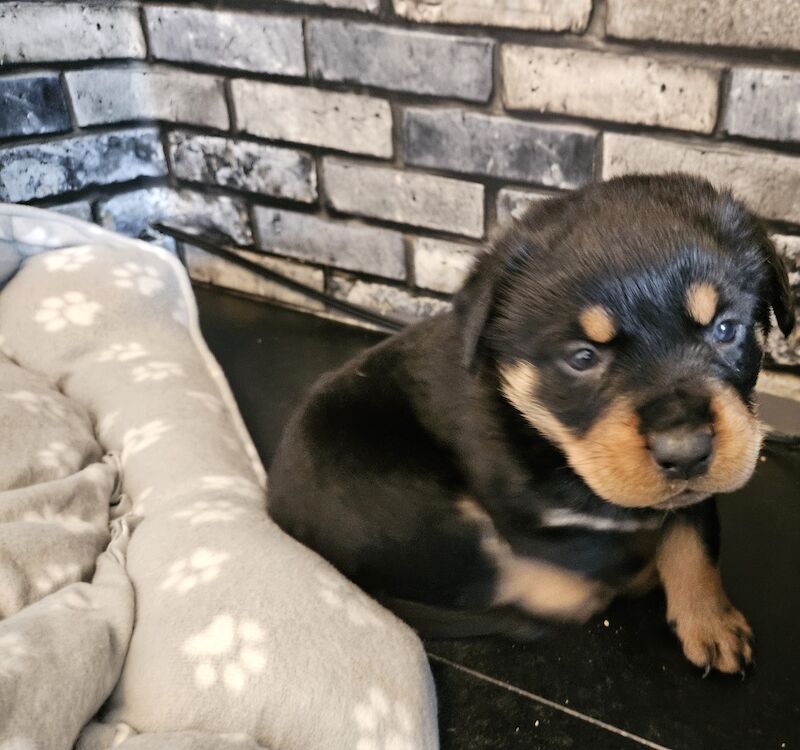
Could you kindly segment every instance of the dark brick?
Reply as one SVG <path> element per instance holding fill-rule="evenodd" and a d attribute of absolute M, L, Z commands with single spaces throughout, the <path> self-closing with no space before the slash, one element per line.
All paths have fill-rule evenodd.
<path fill-rule="evenodd" d="M 310 21 L 307 27 L 311 75 L 325 80 L 353 82 L 393 90 L 487 102 L 492 90 L 492 57 L 494 42 L 490 39 L 447 35 L 347 22 L 347 21 Z"/>
<path fill-rule="evenodd" d="M 440 168 L 458 172 L 498 177 L 563 188 L 578 187 L 592 180 L 596 133 L 588 129 L 541 125 L 454 109 L 407 109 L 404 116 L 405 162 L 410 165 Z"/>
<path fill-rule="evenodd" d="M 63 91 L 58 76 L 54 74 L 32 74 L 0 78 L 0 137 L 34 135 L 61 132 L 70 129 L 70 120 Z"/>

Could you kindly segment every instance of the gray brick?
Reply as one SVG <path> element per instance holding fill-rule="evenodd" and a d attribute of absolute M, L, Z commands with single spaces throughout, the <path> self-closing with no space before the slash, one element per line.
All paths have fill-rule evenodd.
<path fill-rule="evenodd" d="M 329 81 L 344 81 L 379 87 L 392 90 L 459 98 L 472 101 L 487 101 L 492 92 L 492 56 L 494 41 L 487 39 L 437 34 L 341 21 L 312 21 L 308 22 L 310 75 Z"/>
<path fill-rule="evenodd" d="M 67 72 L 65 76 L 72 99 L 77 122 L 81 126 L 109 123 L 138 119 L 154 119 L 227 129 L 229 123 L 222 78 L 158 66 L 147 68 L 100 68 Z"/>
<path fill-rule="evenodd" d="M 395 231 L 323 219 L 311 215 L 270 208 L 256 207 L 254 211 L 255 228 L 259 246 L 276 254 L 289 256 L 325 265 L 396 279 L 404 279 L 406 275 L 404 243 L 401 235 Z"/>
<path fill-rule="evenodd" d="M 301 18 L 281 18 L 259 13 L 231 12 L 216 9 L 210 10 L 158 6 L 145 9 L 151 50 L 155 58 L 183 62 L 193 62 L 262 73 L 295 76 L 305 75 L 306 69 L 304 56 L 302 22 Z"/>
<path fill-rule="evenodd" d="M 520 28 L 534 30 L 583 32 L 587 27 L 592 7 L 592 0 L 485 0 L 481 2 L 466 2 L 462 0 L 392 0 L 396 14 L 417 22 L 459 24 Z"/>
<path fill-rule="evenodd" d="M 144 58 L 147 52 L 137 8 L 131 5 L 69 3 L 59 2 L 0 3 L 0 64 L 66 60 L 79 60 L 121 58 Z"/>
<path fill-rule="evenodd" d="M 334 296 L 352 303 L 375 310 L 383 314 L 392 316 L 412 322 L 419 319 L 426 318 L 450 308 L 449 303 L 432 297 L 412 294 L 403 289 L 378 283 L 367 282 L 339 274 L 334 274 L 331 280 L 331 291 Z"/>
<path fill-rule="evenodd" d="M 390 104 L 383 99 L 346 93 L 329 92 L 302 86 L 293 86 L 245 80 L 234 80 L 231 85 L 237 122 L 241 130 L 262 137 L 320 146 L 355 153 L 386 157 L 392 156 L 392 118 Z"/>
<path fill-rule="evenodd" d="M 606 27 L 609 36 L 630 39 L 641 39 L 704 45 L 742 46 L 747 47 L 800 49 L 800 4 L 793 0 L 764 0 L 758 3 L 751 0 L 670 0 L 666 2 L 655 2 L 651 0 L 608 0 Z"/>
<path fill-rule="evenodd" d="M 733 70 L 728 98 L 728 107 L 725 119 L 725 129 L 732 134 L 782 141 L 800 141 L 800 73 L 788 70 L 740 68 Z"/>
<path fill-rule="evenodd" d="M 503 74 L 503 99 L 507 109 L 545 112 L 710 133 L 716 123 L 720 71 L 712 68 L 658 60 L 653 58 L 627 54 L 623 55 L 585 50 L 507 45 L 502 48 Z"/>
<path fill-rule="evenodd" d="M 64 95 L 58 75 L 34 73 L 0 78 L 0 137 L 32 135 L 61 132 L 70 129 L 71 125 Z"/>
<path fill-rule="evenodd" d="M 415 281 L 418 287 L 451 294 L 461 288 L 473 265 L 476 255 L 480 252 L 479 248 L 469 245 L 425 237 L 412 238 L 412 244 L 414 255 Z"/>
<path fill-rule="evenodd" d="M 59 213 L 89 222 L 93 221 L 91 205 L 88 201 L 78 201 L 54 206 L 49 209 Z"/>
<path fill-rule="evenodd" d="M 310 154 L 291 149 L 207 135 L 194 135 L 183 132 L 171 132 L 168 139 L 168 153 L 174 175 L 179 179 L 234 188 L 240 190 L 312 203 L 317 197 L 317 184 L 315 164 Z"/>
<path fill-rule="evenodd" d="M 660 173 L 679 171 L 700 174 L 719 186 L 728 186 L 756 212 L 766 218 L 800 223 L 800 202 L 796 199 L 800 192 L 800 158 L 758 149 L 714 145 L 702 146 L 675 141 L 607 133 L 603 136 L 603 179 L 627 173 Z"/>
<path fill-rule="evenodd" d="M 296 4 L 321 6 L 334 8 L 349 9 L 376 14 L 380 11 L 380 0 L 289 0 L 287 1 Z"/>
<path fill-rule="evenodd" d="M 323 311 L 324 305 L 297 292 L 261 278 L 250 272 L 192 246 L 184 246 L 187 268 L 190 275 L 194 280 L 273 300 L 281 303 L 314 311 Z M 268 257 L 258 253 L 240 252 L 241 256 L 255 263 L 320 291 L 324 290 L 324 274 L 322 270 L 285 260 Z"/>
<path fill-rule="evenodd" d="M 534 203 L 540 202 L 554 196 L 553 194 L 537 191 L 522 190 L 510 188 L 503 188 L 498 191 L 496 203 L 497 224 L 502 225 L 507 224 L 513 219 L 520 219 L 527 209 Z"/>
<path fill-rule="evenodd" d="M 129 236 L 150 240 L 164 237 L 150 228 L 150 222 L 169 221 L 189 227 L 206 228 L 222 232 L 240 244 L 252 244 L 252 234 L 249 227 L 245 202 L 223 196 L 207 196 L 185 190 L 174 191 L 168 188 L 151 188 L 136 190 L 116 196 L 99 204 L 99 217 L 104 226 Z M 168 241 L 167 246 L 175 244 Z"/>
<path fill-rule="evenodd" d="M 330 203 L 335 209 L 343 212 L 450 232 L 476 238 L 483 235 L 484 222 L 483 201 L 484 190 L 482 185 L 448 178 L 344 161 L 328 157 L 324 159 L 323 167 L 326 190 Z"/>
<path fill-rule="evenodd" d="M 127 181 L 144 176 L 161 176 L 166 174 L 166 164 L 157 128 L 138 128 L 109 133 L 85 135 L 46 143 L 16 146 L 0 150 L 0 201 L 21 202 L 78 190 L 94 185 L 105 185 Z"/>
<path fill-rule="evenodd" d="M 548 186 L 571 188 L 581 186 L 592 179 L 596 135 L 594 131 L 578 127 L 547 126 L 454 109 L 407 109 L 404 116 L 405 163 L 536 183 Z"/>

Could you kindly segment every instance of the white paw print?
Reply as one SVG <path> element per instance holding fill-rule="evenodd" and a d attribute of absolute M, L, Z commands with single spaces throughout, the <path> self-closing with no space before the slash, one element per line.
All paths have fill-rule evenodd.
<path fill-rule="evenodd" d="M 99 353 L 96 362 L 103 362 L 116 361 L 119 362 L 125 362 L 140 358 L 149 354 L 139 342 L 130 342 L 128 343 L 116 343 Z"/>
<path fill-rule="evenodd" d="M 30 391 L 24 390 L 20 390 L 12 393 L 3 394 L 4 398 L 19 404 L 27 411 L 32 414 L 39 415 L 55 420 L 63 419 L 66 415 L 66 411 L 62 405 L 52 396 L 48 394 L 36 394 Z"/>
<path fill-rule="evenodd" d="M 218 522 L 228 522 L 233 521 L 245 512 L 245 509 L 235 505 L 230 500 L 197 500 L 188 509 L 174 513 L 173 518 L 188 519 L 189 524 L 193 526 L 200 524 Z"/>
<path fill-rule="evenodd" d="M 172 310 L 171 315 L 172 319 L 184 327 L 188 327 L 188 314 L 184 305 L 183 304 L 179 304 Z"/>
<path fill-rule="evenodd" d="M 178 363 L 170 362 L 151 361 L 133 368 L 132 374 L 133 380 L 137 383 L 149 381 L 160 381 L 172 377 L 184 377 L 185 373 L 182 366 Z"/>
<path fill-rule="evenodd" d="M 353 715 L 361 735 L 354 750 L 414 750 L 413 737 L 413 719 L 407 707 L 400 701 L 391 702 L 385 692 L 380 687 L 374 686 L 369 690 L 367 698 L 354 706 Z"/>
<path fill-rule="evenodd" d="M 332 609 L 342 612 L 351 624 L 360 627 L 382 628 L 384 624 L 380 616 L 369 606 L 370 600 L 360 591 L 346 581 L 329 572 L 320 570 L 315 576 L 320 585 L 318 592 L 319 597 Z"/>
<path fill-rule="evenodd" d="M 234 618 L 227 614 L 220 614 L 214 618 L 208 627 L 188 639 L 183 646 L 183 652 L 188 655 L 201 658 L 195 670 L 195 681 L 198 686 L 204 688 L 211 687 L 221 679 L 225 686 L 235 692 L 240 692 L 244 689 L 248 675 L 261 673 L 266 665 L 266 658 L 261 648 L 264 638 L 264 631 L 255 621 L 242 621 L 237 627 Z"/>
<path fill-rule="evenodd" d="M 148 297 L 153 295 L 164 287 L 164 283 L 160 277 L 156 268 L 148 265 L 141 265 L 135 262 L 129 262 L 113 270 L 114 282 L 115 286 L 126 289 L 135 289 L 141 294 Z"/>
<path fill-rule="evenodd" d="M 60 331 L 70 324 L 84 327 L 92 325 L 95 316 L 101 309 L 101 304 L 88 300 L 83 293 L 75 291 L 69 291 L 58 297 L 49 297 L 43 300 L 34 317 L 35 321 L 42 324 L 46 332 L 54 332 Z"/>
<path fill-rule="evenodd" d="M 40 594 L 45 595 L 81 579 L 81 567 L 76 563 L 68 563 L 64 564 L 50 564 L 45 566 L 33 579 L 33 585 Z"/>
<path fill-rule="evenodd" d="M 174 589 L 181 594 L 185 594 L 199 584 L 209 582 L 217 578 L 220 572 L 222 563 L 230 557 L 229 553 L 215 551 L 205 548 L 198 548 L 190 557 L 178 560 L 169 568 L 167 577 L 160 586 L 162 590 Z"/>
<path fill-rule="evenodd" d="M 95 259 L 91 246 L 77 246 L 45 254 L 44 259 L 45 268 L 50 272 L 59 271 L 72 272 L 80 270 L 83 266 Z"/>
<path fill-rule="evenodd" d="M 78 470 L 81 456 L 78 451 L 71 447 L 60 441 L 53 441 L 48 444 L 46 448 L 42 449 L 37 452 L 37 458 L 39 463 L 44 467 L 56 470 L 58 477 L 64 477 Z"/>
<path fill-rule="evenodd" d="M 123 459 L 128 458 L 159 442 L 163 435 L 172 428 L 161 419 L 151 421 L 141 426 L 131 428 L 124 433 L 122 441 L 123 446 L 122 451 Z"/>
<path fill-rule="evenodd" d="M 221 412 L 223 408 L 221 401 L 215 396 L 209 393 L 191 390 L 186 392 L 186 395 L 197 400 L 212 413 L 217 414 Z"/>
<path fill-rule="evenodd" d="M 25 640 L 21 634 L 13 631 L 0 635 L 0 675 L 9 676 L 20 673 L 24 670 L 26 659 L 30 652 L 25 643 Z"/>
<path fill-rule="evenodd" d="M 261 491 L 257 485 L 253 482 L 240 476 L 234 475 L 206 475 L 201 478 L 201 485 L 203 490 L 218 491 L 225 491 L 235 495 L 246 496 L 260 495 Z"/>

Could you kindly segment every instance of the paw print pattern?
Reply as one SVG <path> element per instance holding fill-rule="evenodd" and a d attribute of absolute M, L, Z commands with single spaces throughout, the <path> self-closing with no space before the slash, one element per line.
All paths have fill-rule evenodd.
<path fill-rule="evenodd" d="M 62 296 L 44 298 L 34 316 L 34 320 L 42 325 L 46 332 L 57 332 L 70 325 L 85 327 L 92 325 L 96 314 L 102 309 L 99 303 L 88 300 L 83 293 L 75 291 L 67 291 Z"/>
<path fill-rule="evenodd" d="M 134 360 L 148 355 L 148 353 L 140 343 L 135 341 L 127 343 L 116 343 L 99 353 L 96 361 L 100 363 L 107 362 L 125 362 Z"/>
<path fill-rule="evenodd" d="M 91 517 L 86 519 L 76 515 L 61 512 L 49 507 L 36 511 L 28 511 L 22 515 L 21 520 L 28 523 L 45 523 L 60 526 L 70 533 L 79 534 L 106 526 L 107 520 L 100 514 L 95 514 Z"/>
<path fill-rule="evenodd" d="M 46 448 L 42 449 L 37 452 L 37 459 L 40 465 L 45 468 L 54 469 L 59 477 L 64 477 L 78 470 L 81 457 L 78 451 L 71 447 L 60 441 L 53 441 L 48 444 Z"/>
<path fill-rule="evenodd" d="M 149 297 L 154 295 L 164 287 L 164 283 L 160 277 L 155 267 L 134 262 L 129 262 L 113 270 L 114 284 L 117 288 L 134 289 L 143 295 Z"/>
<path fill-rule="evenodd" d="M 132 375 L 134 382 L 138 383 L 150 381 L 158 382 L 171 377 L 185 377 L 185 372 L 180 364 L 172 362 L 151 361 L 133 368 Z"/>
<path fill-rule="evenodd" d="M 22 635 L 13 631 L 0 635 L 0 675 L 9 677 L 24 671 L 26 659 L 30 652 Z"/>
<path fill-rule="evenodd" d="M 45 595 L 81 579 L 81 571 L 80 566 L 76 563 L 67 563 L 63 564 L 51 564 L 47 565 L 34 577 L 32 581 L 35 588 L 41 595 Z"/>
<path fill-rule="evenodd" d="M 190 557 L 178 560 L 169 568 L 167 577 L 160 586 L 162 590 L 174 589 L 180 594 L 184 594 L 191 590 L 201 583 L 208 583 L 217 578 L 220 572 L 222 563 L 230 557 L 229 553 L 218 552 L 205 548 L 198 548 Z"/>
<path fill-rule="evenodd" d="M 260 496 L 261 491 L 255 483 L 240 476 L 232 475 L 206 475 L 201 478 L 201 485 L 203 490 L 218 491 L 225 491 L 235 495 L 250 497 L 255 495 Z"/>
<path fill-rule="evenodd" d="M 190 526 L 208 523 L 234 521 L 246 511 L 228 500 L 200 500 L 193 503 L 189 508 L 175 513 L 172 517 L 179 519 L 187 519 Z"/>
<path fill-rule="evenodd" d="M 318 571 L 315 576 L 320 585 L 318 592 L 319 597 L 332 609 L 341 612 L 349 622 L 357 627 L 382 628 L 384 624 L 381 618 L 369 606 L 367 597 L 343 580 L 326 571 Z"/>
<path fill-rule="evenodd" d="M 354 706 L 353 715 L 360 734 L 354 750 L 414 750 L 413 737 L 413 722 L 411 714 L 407 707 L 400 700 L 392 703 L 381 687 L 373 686 L 369 691 L 367 698 Z"/>
<path fill-rule="evenodd" d="M 162 420 L 157 420 L 153 420 L 143 425 L 129 429 L 124 433 L 122 441 L 122 455 L 124 460 L 159 442 L 165 433 L 173 429 Z"/>
<path fill-rule="evenodd" d="M 188 314 L 186 310 L 185 305 L 181 304 L 177 304 L 171 313 L 172 319 L 180 325 L 184 327 L 188 327 L 189 320 L 188 319 Z"/>
<path fill-rule="evenodd" d="M 77 246 L 45 254 L 44 259 L 44 264 L 47 271 L 52 272 L 60 271 L 67 272 L 74 272 L 80 270 L 82 267 L 95 259 L 91 246 Z"/>
<path fill-rule="evenodd" d="M 30 391 L 24 390 L 20 390 L 12 393 L 3 394 L 3 397 L 19 404 L 27 411 L 32 414 L 42 416 L 49 419 L 56 420 L 62 419 L 66 416 L 66 412 L 63 406 L 52 396 L 48 394 L 36 394 Z"/>
<path fill-rule="evenodd" d="M 185 395 L 197 400 L 207 409 L 214 414 L 218 414 L 223 410 L 223 406 L 220 400 L 215 396 L 209 393 L 200 391 L 188 390 Z"/>
<path fill-rule="evenodd" d="M 238 693 L 244 689 L 249 675 L 262 673 L 266 665 L 266 658 L 262 649 L 264 633 L 261 627 L 254 621 L 243 620 L 237 627 L 234 618 L 228 614 L 220 614 L 214 618 L 208 627 L 188 639 L 183 646 L 183 653 L 200 660 L 195 669 L 195 681 L 200 688 L 208 688 L 220 681 L 229 689 Z"/>

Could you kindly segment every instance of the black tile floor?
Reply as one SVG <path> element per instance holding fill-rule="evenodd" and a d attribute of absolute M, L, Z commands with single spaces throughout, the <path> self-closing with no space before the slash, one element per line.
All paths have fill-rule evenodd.
<path fill-rule="evenodd" d="M 445 750 L 541 748 L 669 748 L 677 750 L 800 749 L 800 450 L 768 445 L 753 481 L 743 490 L 724 498 L 720 505 L 723 528 L 722 572 L 731 600 L 746 614 L 757 636 L 757 666 L 744 680 L 712 674 L 706 680 L 686 661 L 664 621 L 664 598 L 656 593 L 642 599 L 615 602 L 610 609 L 586 625 L 533 644 L 519 644 L 497 639 L 428 642 L 427 646 L 439 693 L 442 746 Z M 262 459 L 268 467 L 287 416 L 318 375 L 341 364 L 354 353 L 379 340 L 381 335 L 203 288 L 197 288 L 203 333 L 226 373 Z"/>

